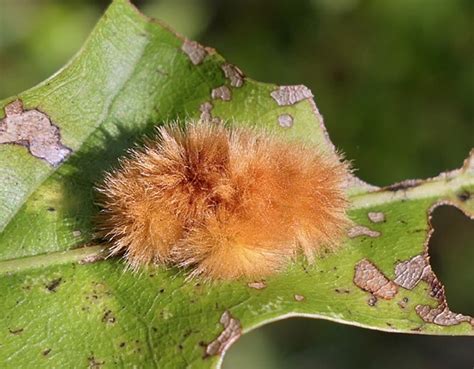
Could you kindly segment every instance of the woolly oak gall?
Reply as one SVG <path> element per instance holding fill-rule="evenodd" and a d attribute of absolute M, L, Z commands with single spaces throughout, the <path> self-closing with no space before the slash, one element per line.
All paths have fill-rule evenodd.
<path fill-rule="evenodd" d="M 173 126 L 160 128 L 158 136 L 148 142 L 144 148 L 132 151 L 129 157 L 121 160 L 120 168 L 108 174 L 99 189 L 102 209 L 99 220 L 104 237 L 110 242 L 110 254 L 123 254 L 132 268 L 136 269 L 145 264 L 155 263 L 189 268 L 191 276 L 201 275 L 213 279 L 258 278 L 280 270 L 292 258 L 301 251 L 311 263 L 317 254 L 323 250 L 334 250 L 340 242 L 349 222 L 345 214 L 348 203 L 342 188 L 349 171 L 347 164 L 335 157 L 297 141 L 286 141 L 272 134 L 251 129 L 234 129 L 214 124 L 190 122 L 186 129 Z"/>

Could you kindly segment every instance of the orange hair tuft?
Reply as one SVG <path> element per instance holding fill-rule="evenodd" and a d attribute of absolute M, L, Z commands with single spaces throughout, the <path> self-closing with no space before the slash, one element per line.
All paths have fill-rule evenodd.
<path fill-rule="evenodd" d="M 108 175 L 100 188 L 102 211 L 100 217 L 101 227 L 111 244 L 111 254 L 123 253 L 133 269 L 150 262 L 191 268 L 191 274 L 217 279 L 234 279 L 242 276 L 256 278 L 267 275 L 279 270 L 300 251 L 311 261 L 321 249 L 334 249 L 342 239 L 344 231 L 349 222 L 346 216 L 347 202 L 343 188 L 348 172 L 348 166 L 333 155 L 295 141 L 288 142 L 271 134 L 250 129 L 233 129 L 207 123 L 190 123 L 186 129 L 175 126 L 159 128 L 159 137 L 148 142 L 144 149 L 132 151 L 131 157 L 121 160 L 121 167 Z"/>

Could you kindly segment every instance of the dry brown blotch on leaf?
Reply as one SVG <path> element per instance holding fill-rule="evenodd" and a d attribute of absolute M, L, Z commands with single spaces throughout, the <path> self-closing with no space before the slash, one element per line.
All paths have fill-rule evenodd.
<path fill-rule="evenodd" d="M 224 63 L 221 67 L 225 75 L 225 77 L 229 79 L 232 87 L 236 87 L 238 88 L 243 86 L 245 77 L 242 71 L 237 67 L 233 65 L 228 63 Z"/>
<path fill-rule="evenodd" d="M 231 90 L 228 87 L 224 85 L 215 88 L 211 91 L 211 95 L 212 99 L 220 99 L 224 101 L 230 101 L 232 96 Z"/>
<path fill-rule="evenodd" d="M 415 309 L 417 313 L 425 322 L 432 323 L 442 326 L 450 326 L 455 325 L 466 322 L 471 324 L 474 329 L 474 321 L 471 317 L 461 314 L 452 312 L 449 308 L 446 303 L 441 303 L 438 307 L 434 307 L 427 305 L 417 305 Z"/>
<path fill-rule="evenodd" d="M 429 263 L 426 255 L 417 255 L 412 258 L 408 260 L 398 262 L 395 267 L 395 277 L 394 282 L 398 285 L 406 289 L 412 290 L 423 278 L 428 279 L 433 277 L 433 273 L 431 267 Z"/>
<path fill-rule="evenodd" d="M 291 85 L 289 86 L 280 86 L 275 90 L 271 92 L 271 97 L 276 101 L 278 105 L 283 106 L 293 105 L 300 101 L 314 97 L 310 89 L 303 85 Z"/>
<path fill-rule="evenodd" d="M 397 263 L 395 270 L 395 276 L 394 283 L 406 289 L 411 290 L 417 286 L 420 281 L 424 281 L 428 284 L 430 297 L 437 299 L 439 304 L 435 307 L 420 304 L 415 306 L 415 310 L 420 317 L 426 322 L 444 326 L 449 326 L 467 322 L 474 326 L 474 320 L 472 317 L 452 312 L 449 308 L 447 304 L 444 288 L 434 273 L 428 261 L 428 255 L 424 254 L 416 255 L 410 259 Z"/>
<path fill-rule="evenodd" d="M 348 173 L 348 167 L 335 156 L 295 141 L 286 141 L 271 134 L 247 129 L 230 129 L 223 126 L 206 123 L 189 123 L 186 130 L 172 126 L 160 129 L 158 138 L 149 141 L 144 149 L 134 151 L 129 158 L 123 159 L 119 169 L 109 174 L 100 188 L 102 211 L 100 222 L 105 236 L 110 242 L 112 254 L 123 254 L 133 268 L 150 263 L 174 265 L 191 268 L 191 275 L 201 275 L 211 278 L 235 279 L 243 276 L 257 278 L 279 271 L 301 250 L 311 262 L 321 250 L 334 250 L 343 238 L 348 222 L 346 212 L 348 204 L 342 187 Z"/>
<path fill-rule="evenodd" d="M 301 302 L 305 300 L 305 297 L 303 295 L 295 294 L 294 297 L 295 300 L 299 302 Z"/>
<path fill-rule="evenodd" d="M 266 283 L 263 281 L 256 281 L 254 282 L 249 282 L 247 285 L 248 287 L 259 290 L 264 289 L 267 287 Z"/>
<path fill-rule="evenodd" d="M 369 212 L 368 215 L 369 220 L 374 223 L 380 223 L 385 221 L 385 216 L 383 212 Z"/>
<path fill-rule="evenodd" d="M 294 119 L 293 118 L 290 114 L 280 114 L 278 118 L 279 125 L 284 128 L 289 128 L 293 126 Z"/>
<path fill-rule="evenodd" d="M 367 236 L 373 238 L 379 237 L 380 236 L 380 232 L 372 230 L 367 227 L 358 225 L 356 225 L 348 230 L 348 237 L 350 238 L 354 238 L 362 236 Z"/>
<path fill-rule="evenodd" d="M 398 293 L 398 287 L 381 272 L 373 263 L 366 259 L 363 259 L 355 265 L 354 283 L 360 288 L 371 293 L 375 296 L 385 299 L 391 299 Z"/>
<path fill-rule="evenodd" d="M 205 350 L 204 357 L 219 355 L 226 351 L 242 334 L 241 330 L 241 326 L 240 322 L 231 315 L 229 311 L 225 311 L 220 318 L 220 322 L 224 328 L 223 330 L 216 339 L 205 346 Z"/>
<path fill-rule="evenodd" d="M 201 64 L 208 53 L 204 47 L 198 43 L 194 41 L 186 39 L 183 43 L 181 49 L 189 58 L 194 65 L 198 65 Z"/>
<path fill-rule="evenodd" d="M 53 166 L 59 165 L 72 151 L 62 144 L 58 127 L 53 124 L 47 115 L 35 109 L 24 111 L 21 100 L 16 100 L 5 107 L 5 113 L 6 117 L 0 121 L 0 144 L 15 144 L 27 147 L 31 155 L 44 160 Z"/>

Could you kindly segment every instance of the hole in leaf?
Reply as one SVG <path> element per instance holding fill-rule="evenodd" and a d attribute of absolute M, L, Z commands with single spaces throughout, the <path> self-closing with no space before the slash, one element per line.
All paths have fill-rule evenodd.
<path fill-rule="evenodd" d="M 458 208 L 451 206 L 441 206 L 434 211 L 432 219 L 432 224 L 434 231 L 430 240 L 428 250 L 430 257 L 430 262 L 433 270 L 445 288 L 447 301 L 449 306 L 452 311 L 474 316 L 474 296 L 472 293 L 472 287 L 474 284 L 474 222 L 467 217 Z"/>
<path fill-rule="evenodd" d="M 355 368 L 378 369 L 382 367 L 386 369 L 415 368 L 425 369 L 472 368 L 472 337 L 455 337 L 396 334 L 376 331 L 319 320 L 299 318 L 279 321 L 260 328 L 245 335 L 231 347 L 224 360 L 223 369 L 253 368 L 266 369 L 287 369 L 291 368 L 306 369 L 320 368 L 331 369 Z"/>

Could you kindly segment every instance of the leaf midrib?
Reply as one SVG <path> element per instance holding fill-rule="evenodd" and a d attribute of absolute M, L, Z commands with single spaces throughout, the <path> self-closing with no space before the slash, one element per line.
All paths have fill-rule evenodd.
<path fill-rule="evenodd" d="M 352 206 L 350 210 L 355 210 L 367 208 L 379 205 L 409 200 L 416 200 L 428 198 L 440 198 L 447 194 L 454 193 L 468 186 L 474 186 L 474 176 L 461 172 L 458 176 L 453 178 L 439 177 L 432 179 L 425 180 L 415 187 L 396 191 L 382 190 L 355 195 L 351 197 Z M 72 262 L 79 262 L 88 257 L 98 256 L 104 252 L 104 247 L 96 245 L 92 246 L 88 245 L 83 247 L 63 251 L 53 252 L 0 261 L 0 275 L 4 275 L 22 271 L 27 269 L 31 269 Z"/>

